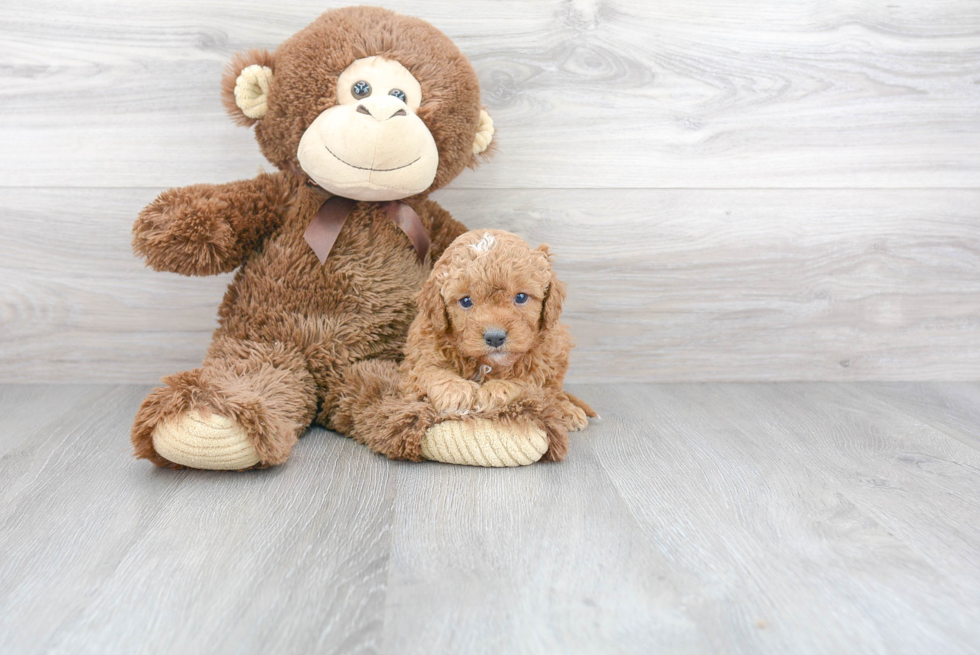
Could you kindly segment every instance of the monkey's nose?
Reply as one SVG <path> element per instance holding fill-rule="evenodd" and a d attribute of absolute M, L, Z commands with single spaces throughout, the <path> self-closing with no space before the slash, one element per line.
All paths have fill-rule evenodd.
<path fill-rule="evenodd" d="M 485 331 L 483 335 L 486 344 L 491 347 L 497 348 L 503 345 L 507 337 L 507 333 L 505 330 L 497 328 L 492 328 Z"/>
<path fill-rule="evenodd" d="M 406 116 L 407 114 L 404 108 L 391 107 L 390 105 L 374 105 L 373 110 L 364 103 L 359 103 L 356 109 L 358 113 L 364 114 L 369 116 L 380 122 L 398 116 Z"/>

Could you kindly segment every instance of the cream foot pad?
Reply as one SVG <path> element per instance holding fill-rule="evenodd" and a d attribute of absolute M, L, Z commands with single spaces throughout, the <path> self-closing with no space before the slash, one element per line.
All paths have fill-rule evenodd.
<path fill-rule="evenodd" d="M 153 446 L 157 453 L 171 462 L 197 469 L 220 470 L 237 470 L 247 468 L 259 463 L 259 458 L 243 428 L 231 419 L 213 413 L 207 418 L 202 417 L 195 409 L 157 425 L 152 436 Z"/>
<path fill-rule="evenodd" d="M 511 467 L 531 464 L 539 460 L 549 448 L 546 433 L 530 423 L 511 423 L 502 425 L 483 418 L 470 421 L 445 421 L 430 428 L 421 442 L 422 455 L 427 459 L 446 463 L 490 467 Z"/>

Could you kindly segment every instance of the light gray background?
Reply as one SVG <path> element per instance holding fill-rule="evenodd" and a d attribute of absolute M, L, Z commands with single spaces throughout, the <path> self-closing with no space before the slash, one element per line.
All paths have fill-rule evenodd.
<path fill-rule="evenodd" d="M 435 197 L 470 227 L 500 227 L 552 244 L 571 294 L 565 316 L 578 340 L 570 381 L 976 379 L 980 372 L 980 4 L 965 0 L 751 2 L 668 0 L 655 2 L 527 1 L 465 2 L 391 0 L 386 6 L 427 19 L 446 32 L 473 61 L 498 132 L 499 155 L 490 163 L 464 175 Z M 249 131 L 231 124 L 218 97 L 220 74 L 231 53 L 253 47 L 274 47 L 334 2 L 11 1 L 0 7 L 0 76 L 0 380 L 148 382 L 201 361 L 228 276 L 188 279 L 147 270 L 130 252 L 130 227 L 139 209 L 167 186 L 236 180 L 267 168 Z"/>

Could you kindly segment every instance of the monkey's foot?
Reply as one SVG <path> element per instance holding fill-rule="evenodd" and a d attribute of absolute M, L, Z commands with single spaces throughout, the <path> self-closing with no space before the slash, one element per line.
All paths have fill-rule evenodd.
<path fill-rule="evenodd" d="M 152 434 L 153 447 L 159 455 L 174 463 L 192 468 L 214 470 L 240 470 L 259 464 L 259 457 L 246 432 L 236 421 L 214 413 L 205 418 L 195 409 L 177 415 L 157 425 Z"/>
<path fill-rule="evenodd" d="M 549 443 L 546 433 L 530 422 L 518 421 L 504 423 L 480 418 L 466 421 L 447 420 L 428 429 L 421 443 L 421 452 L 426 459 L 454 464 L 490 467 L 511 467 L 531 464 L 539 460 L 548 449 Z"/>

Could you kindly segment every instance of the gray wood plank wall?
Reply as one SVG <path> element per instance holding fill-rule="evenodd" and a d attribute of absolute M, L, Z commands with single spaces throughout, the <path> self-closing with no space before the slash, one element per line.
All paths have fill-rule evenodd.
<path fill-rule="evenodd" d="M 571 293 L 565 316 L 578 340 L 570 380 L 956 380 L 980 378 L 980 4 L 966 0 L 806 0 L 799 2 L 518 0 L 454 3 L 447 0 L 390 0 L 385 6 L 429 20 L 456 40 L 480 73 L 484 99 L 499 130 L 496 160 L 457 180 L 436 198 L 470 227 L 501 227 L 552 245 Z M 71 3 L 13 0 L 0 6 L 0 263 L 0 380 L 144 382 L 199 363 L 214 325 L 215 310 L 228 277 L 188 279 L 145 270 L 129 251 L 129 227 L 140 208 L 167 186 L 250 178 L 265 164 L 249 131 L 231 125 L 217 95 L 222 68 L 233 52 L 253 47 L 272 48 L 335 2 L 138 2 L 103 0 Z"/>

